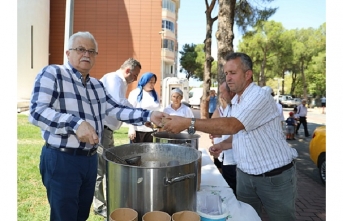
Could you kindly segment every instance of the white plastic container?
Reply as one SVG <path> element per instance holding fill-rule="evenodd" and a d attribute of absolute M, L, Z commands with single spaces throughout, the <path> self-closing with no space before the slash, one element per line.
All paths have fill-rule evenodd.
<path fill-rule="evenodd" d="M 225 212 L 221 215 L 212 215 L 203 213 L 199 211 L 196 212 L 200 215 L 201 221 L 226 221 L 228 216 L 229 216 L 229 212 L 227 211 Z"/>
<path fill-rule="evenodd" d="M 198 195 L 197 212 L 199 215 L 201 219 L 201 221 L 226 221 L 228 216 L 229 216 L 229 213 L 227 205 L 223 202 L 222 201 L 220 196 L 218 195 L 214 195 L 210 193 L 204 193 Z"/>

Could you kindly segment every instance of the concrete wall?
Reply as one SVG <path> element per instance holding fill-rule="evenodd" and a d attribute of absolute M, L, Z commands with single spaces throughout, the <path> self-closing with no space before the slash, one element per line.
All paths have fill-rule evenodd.
<path fill-rule="evenodd" d="M 37 74 L 42 68 L 48 64 L 49 52 L 49 18 L 50 4 L 49 0 L 17 0 L 17 93 L 18 107 L 23 105 L 18 103 L 26 103 L 30 98 L 34 80 Z M 8 73 L 12 75 L 16 73 Z M 32 37 L 30 36 L 32 31 Z"/>

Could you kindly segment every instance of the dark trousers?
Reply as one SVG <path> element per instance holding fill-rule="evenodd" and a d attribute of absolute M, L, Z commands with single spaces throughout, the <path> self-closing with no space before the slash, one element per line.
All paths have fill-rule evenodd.
<path fill-rule="evenodd" d="M 153 138 L 152 133 L 154 132 L 144 132 L 136 131 L 136 137 L 129 143 L 138 143 L 149 142 L 153 142 Z"/>
<path fill-rule="evenodd" d="M 97 153 L 90 157 L 84 156 L 70 155 L 66 153 L 43 146 L 40 158 L 40 165 L 39 165 L 42 181 L 47 191 L 47 196 L 50 206 L 50 221 L 84 221 L 88 219 L 92 202 L 93 199 L 97 174 Z"/>
<path fill-rule="evenodd" d="M 221 169 L 222 167 L 222 162 L 220 162 L 218 158 L 214 158 L 214 163 L 218 169 Z"/>
<path fill-rule="evenodd" d="M 307 122 L 306 117 L 299 117 L 299 122 L 297 126 L 296 133 L 297 135 L 298 133 L 298 131 L 300 127 L 300 124 L 303 124 L 304 129 L 305 133 L 305 136 L 308 137 L 309 135 L 308 129 L 307 126 Z"/>
<path fill-rule="evenodd" d="M 234 194 L 236 195 L 236 165 L 222 165 L 222 174 L 224 178 L 228 184 L 232 189 Z"/>

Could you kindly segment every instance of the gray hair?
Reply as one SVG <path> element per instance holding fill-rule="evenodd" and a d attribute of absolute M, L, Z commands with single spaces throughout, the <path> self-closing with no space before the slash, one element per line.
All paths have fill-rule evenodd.
<path fill-rule="evenodd" d="M 74 43 L 77 38 L 81 38 L 88 39 L 92 40 L 95 45 L 95 51 L 98 51 L 98 45 L 93 35 L 89 32 L 77 32 L 70 36 L 68 43 L 68 49 L 72 48 Z"/>
<path fill-rule="evenodd" d="M 123 64 L 122 64 L 120 68 L 122 69 L 129 68 L 131 69 L 129 70 L 133 70 L 137 65 L 140 69 L 142 68 L 140 62 L 132 58 L 127 59 Z"/>
<path fill-rule="evenodd" d="M 228 61 L 233 60 L 237 58 L 240 58 L 241 63 L 243 67 L 244 71 L 253 70 L 253 63 L 251 59 L 247 54 L 238 52 L 233 52 L 227 55 L 226 54 L 225 60 Z"/>

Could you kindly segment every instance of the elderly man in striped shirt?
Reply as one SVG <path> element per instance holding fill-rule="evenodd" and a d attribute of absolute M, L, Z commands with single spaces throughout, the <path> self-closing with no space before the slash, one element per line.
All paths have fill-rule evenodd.
<path fill-rule="evenodd" d="M 48 65 L 38 74 L 35 80 L 31 100 L 29 121 L 40 128 L 45 142 L 42 149 L 39 168 L 43 183 L 47 191 L 47 196 L 50 206 L 50 220 L 59 221 L 66 221 L 87 220 L 92 202 L 94 193 L 97 173 L 97 145 L 101 140 L 105 116 L 109 115 L 129 124 L 140 125 L 148 121 L 152 121 L 159 126 L 163 117 L 168 115 L 161 112 L 130 108 L 119 104 L 107 92 L 100 81 L 91 77 L 89 73 L 95 62 L 98 51 L 98 45 L 92 34 L 88 32 L 79 32 L 71 35 L 66 53 L 69 63 L 62 65 Z"/>
<path fill-rule="evenodd" d="M 163 129 L 169 132 L 177 133 L 190 126 L 197 130 L 216 135 L 223 135 L 228 134 L 232 135 L 232 147 L 235 159 L 237 163 L 237 188 L 236 186 L 237 199 L 249 204 L 261 215 L 262 208 L 267 212 L 270 221 L 290 221 L 296 219 L 295 214 L 296 186 L 297 181 L 295 164 L 294 160 L 298 155 L 297 151 L 286 142 L 283 132 L 280 126 L 279 114 L 273 97 L 267 92 L 253 82 L 253 66 L 251 58 L 247 55 L 243 53 L 231 53 L 226 56 L 226 62 L 224 66 L 224 70 L 226 77 L 226 81 L 232 91 L 236 93 L 232 100 L 232 109 L 231 116 L 226 118 L 200 119 L 193 120 L 176 116 L 169 116 L 169 119 L 164 125 Z M 210 147 L 210 154 L 217 156 L 222 150 L 231 146 L 220 143 Z"/>

